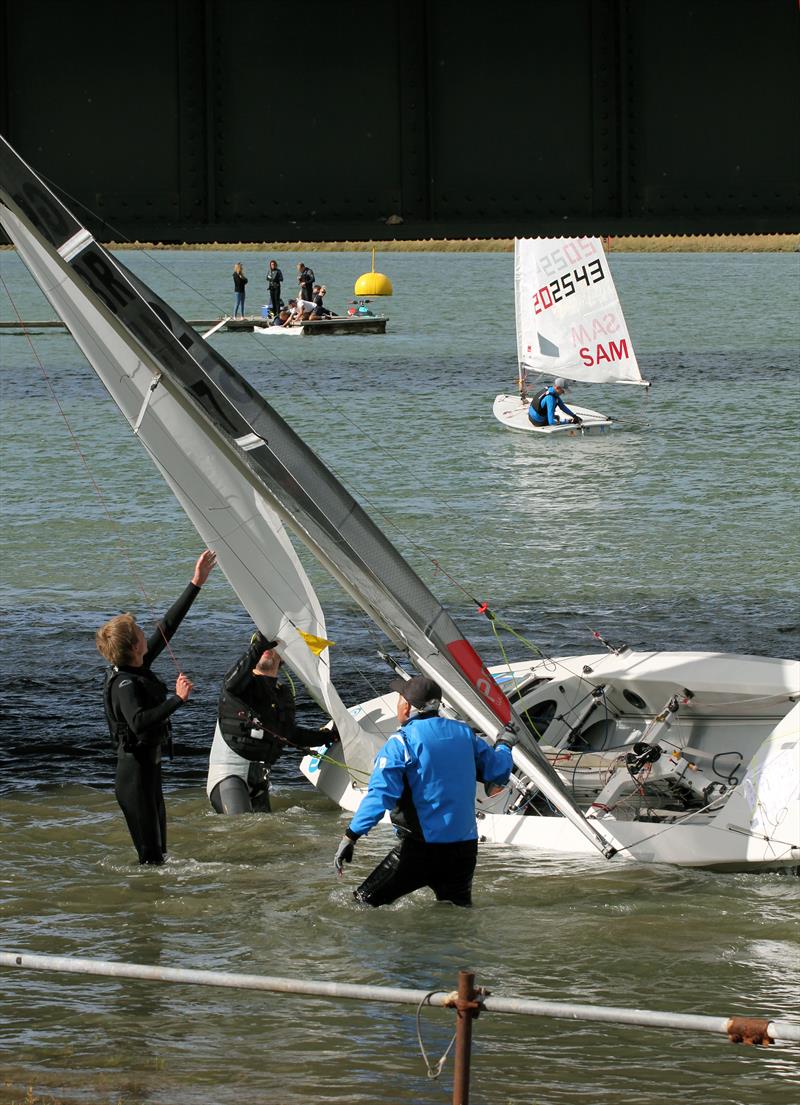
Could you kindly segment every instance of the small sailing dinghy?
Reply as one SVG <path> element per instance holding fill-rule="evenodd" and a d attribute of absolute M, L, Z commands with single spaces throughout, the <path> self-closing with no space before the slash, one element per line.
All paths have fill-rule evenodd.
<path fill-rule="evenodd" d="M 612 419 L 598 412 L 567 401 L 570 409 L 582 420 L 577 425 L 564 413 L 555 425 L 536 426 L 527 415 L 531 403 L 547 390 L 549 380 L 532 389 L 529 384 L 529 372 L 586 383 L 623 383 L 650 386 L 643 381 L 608 263 L 598 238 L 515 239 L 515 307 L 518 367 L 518 392 L 495 396 L 493 415 L 510 430 L 557 438 L 606 433 L 615 425 Z"/>
<path fill-rule="evenodd" d="M 205 542 L 217 552 L 218 562 L 243 605 L 265 636 L 280 639 L 278 651 L 336 723 L 342 743 L 329 759 L 314 756 L 305 768 L 323 792 L 350 809 L 364 793 L 350 778 L 367 778 L 375 756 L 395 724 L 393 695 L 346 709 L 333 685 L 323 612 L 289 537 L 298 538 L 413 666 L 440 684 L 449 709 L 494 741 L 504 734 L 516 737 L 512 783 L 498 795 L 479 795 L 478 810 L 484 839 L 537 850 L 586 851 L 644 862 L 745 870 L 800 866 L 800 665 L 785 660 L 700 653 L 629 653 L 569 658 L 489 669 L 442 605 L 344 487 L 253 387 L 177 313 L 95 240 L 4 139 L 0 139 L 0 224 Z"/>

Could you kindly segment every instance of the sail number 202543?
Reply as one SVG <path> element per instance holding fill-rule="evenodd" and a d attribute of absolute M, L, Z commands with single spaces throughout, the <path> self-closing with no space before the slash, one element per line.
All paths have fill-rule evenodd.
<path fill-rule="evenodd" d="M 534 313 L 537 315 L 572 295 L 578 290 L 581 283 L 588 287 L 605 279 L 605 272 L 600 257 L 595 259 L 555 278 L 535 292 L 532 298 Z"/>

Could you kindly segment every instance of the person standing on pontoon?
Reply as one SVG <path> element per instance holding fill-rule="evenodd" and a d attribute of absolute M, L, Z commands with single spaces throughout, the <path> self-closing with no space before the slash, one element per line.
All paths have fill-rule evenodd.
<path fill-rule="evenodd" d="M 236 262 L 234 266 L 233 275 L 233 279 L 235 294 L 233 317 L 235 319 L 238 313 L 241 318 L 244 318 L 245 292 L 245 286 L 248 281 L 241 262 Z"/>
<path fill-rule="evenodd" d="M 569 388 L 565 378 L 557 377 L 552 384 L 533 399 L 529 407 L 528 416 L 533 425 L 539 427 L 550 425 L 557 425 L 559 421 L 556 416 L 556 409 L 564 411 L 571 419 L 574 424 L 581 424 L 582 419 L 571 410 L 562 400 L 561 395 Z"/>
<path fill-rule="evenodd" d="M 397 717 L 400 724 L 377 755 L 368 790 L 341 841 L 334 857 L 334 869 L 342 876 L 344 863 L 352 862 L 355 844 L 389 813 L 401 841 L 354 892 L 355 900 L 378 908 L 424 886 L 432 888 L 438 900 L 465 907 L 471 905 L 471 890 L 477 855 L 478 837 L 475 811 L 476 781 L 502 786 L 508 781 L 512 767 L 511 736 L 500 738 L 493 746 L 477 736 L 466 723 L 439 715 L 442 693 L 438 683 L 424 676 L 394 679 L 389 688 L 398 692 Z"/>
<path fill-rule="evenodd" d="M 269 261 L 266 279 L 270 298 L 273 320 L 279 317 L 281 305 L 281 287 L 283 280 L 283 275 L 277 264 L 277 260 L 273 259 Z"/>
<path fill-rule="evenodd" d="M 276 649 L 277 640 L 268 640 L 257 630 L 252 636 L 247 650 L 225 675 L 219 701 L 218 718 L 210 754 L 206 789 L 213 809 L 219 814 L 237 814 L 271 811 L 269 789 L 271 767 L 288 747 L 305 748 L 329 743 L 338 737 L 335 730 L 322 731 L 297 725 L 295 721 L 295 702 L 292 687 L 278 678 L 282 660 Z"/>
<path fill-rule="evenodd" d="M 302 262 L 298 262 L 297 266 L 299 291 L 299 298 L 310 302 L 312 299 L 315 276 L 313 270 L 308 267 Z"/>

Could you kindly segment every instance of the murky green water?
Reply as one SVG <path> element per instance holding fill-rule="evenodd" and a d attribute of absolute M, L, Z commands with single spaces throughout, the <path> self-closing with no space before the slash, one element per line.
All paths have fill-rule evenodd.
<path fill-rule="evenodd" d="M 3 643 L 0 925 L 4 949 L 420 988 L 453 988 L 460 967 L 498 994 L 719 1014 L 743 1012 L 800 1018 L 796 878 L 728 876 L 482 849 L 472 912 L 437 905 L 423 892 L 386 910 L 364 912 L 348 892 L 390 845 L 384 830 L 359 845 L 356 870 L 337 883 L 329 863 L 344 820 L 301 781 L 290 759 L 280 764 L 275 815 L 225 821 L 209 812 L 203 787 L 219 680 L 250 626 L 221 576 L 209 584 L 176 640 L 177 656 L 198 687 L 179 724 L 177 759 L 166 767 L 171 860 L 159 871 L 138 869 L 112 791 L 113 762 L 103 729 L 93 629 L 120 608 L 147 611 L 134 569 L 159 612 L 181 588 L 199 547 L 192 530 L 68 337 L 42 333 L 34 345 L 119 528 L 130 562 L 124 557 L 25 338 L 2 336 Z M 616 255 L 611 262 L 643 371 L 654 389 L 575 388 L 574 399 L 627 420 L 617 436 L 538 449 L 492 422 L 490 401 L 515 378 L 511 255 L 400 255 L 378 258 L 395 285 L 387 337 L 271 341 L 237 334 L 213 339 L 339 473 L 490 656 L 498 646 L 463 591 L 489 601 L 507 621 L 551 651 L 586 651 L 590 627 L 642 647 L 706 648 L 789 656 L 798 652 L 796 495 L 800 262 L 798 255 Z M 425 1079 L 411 1009 L 6 971 L 0 998 L 0 1102 L 20 1101 L 28 1087 L 63 1101 L 209 1105 L 248 1102 L 449 1102 L 449 1071 L 435 1084 Z M 476 1026 L 472 1101 L 520 1105 L 701 1105 L 788 1105 L 798 1097 L 798 1049 L 762 1052 L 680 1034 L 485 1015 Z M 190 318 L 213 313 L 199 293 L 227 308 L 233 254 L 161 254 L 123 258 Z M 367 697 L 386 681 L 375 634 L 315 569 L 336 645 L 335 670 L 346 701 Z M 308 256 L 336 307 L 368 265 L 366 255 Z M 2 275 L 27 318 L 47 310 L 12 255 L 2 253 Z M 423 1024 L 429 1051 L 438 1056 L 450 1040 L 451 1015 L 427 1010 Z M 250 307 L 261 266 L 248 256 Z"/>

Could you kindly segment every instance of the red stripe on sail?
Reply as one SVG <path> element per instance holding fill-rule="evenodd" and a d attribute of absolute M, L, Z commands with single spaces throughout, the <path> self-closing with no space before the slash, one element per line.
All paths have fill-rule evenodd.
<path fill-rule="evenodd" d="M 472 685 L 499 719 L 506 725 L 510 719 L 511 715 L 510 703 L 500 688 L 493 679 L 480 657 L 469 642 L 462 639 L 448 644 L 447 649 L 453 659 L 465 674 Z"/>

